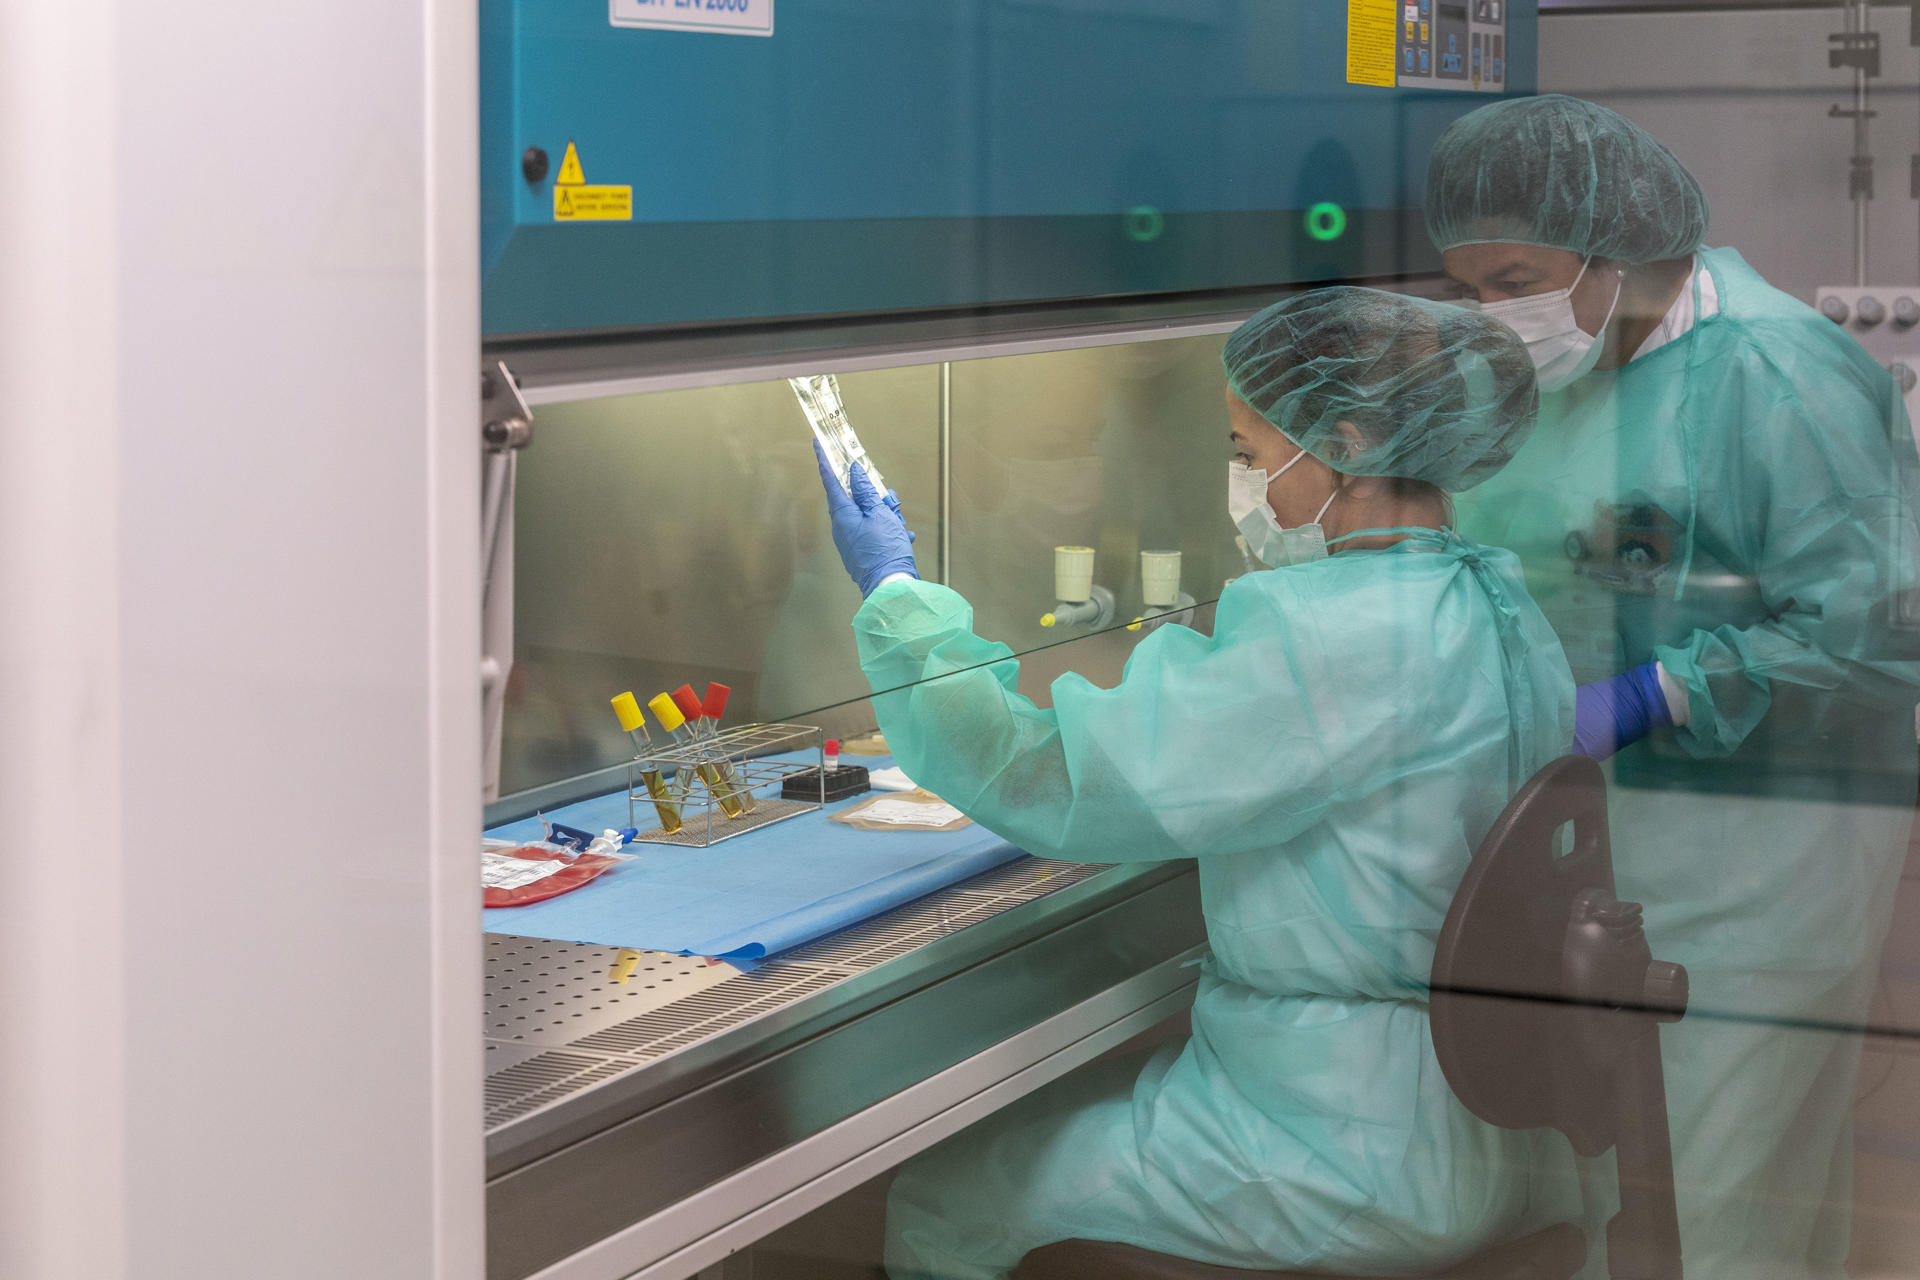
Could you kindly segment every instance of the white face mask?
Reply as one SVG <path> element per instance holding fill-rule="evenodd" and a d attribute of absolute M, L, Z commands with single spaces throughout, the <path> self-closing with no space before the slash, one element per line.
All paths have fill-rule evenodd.
<path fill-rule="evenodd" d="M 1593 370 L 1603 348 L 1595 335 L 1586 333 L 1577 323 L 1570 297 L 1592 260 L 1588 257 L 1572 285 L 1548 293 L 1476 305 L 1479 312 L 1508 325 L 1521 337 L 1537 373 L 1539 389 L 1543 392 L 1557 392 Z M 1617 280 L 1615 296 L 1599 327 L 1603 334 L 1620 300 L 1621 284 Z"/>
<path fill-rule="evenodd" d="M 1229 461 L 1228 512 L 1255 557 L 1271 568 L 1307 563 L 1324 558 L 1328 555 L 1324 527 L 1318 522 L 1340 491 L 1336 488 L 1309 523 L 1284 529 L 1266 499 L 1269 484 L 1308 455 L 1304 449 L 1275 473 L 1254 469 L 1237 460 Z"/>

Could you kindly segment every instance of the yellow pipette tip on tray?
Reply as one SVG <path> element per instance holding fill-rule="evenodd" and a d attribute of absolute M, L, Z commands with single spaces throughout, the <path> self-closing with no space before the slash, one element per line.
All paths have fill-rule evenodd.
<path fill-rule="evenodd" d="M 685 723 L 685 719 L 669 694 L 663 693 L 649 700 L 647 707 L 655 716 L 663 727 L 669 732 L 676 730 Z"/>
<path fill-rule="evenodd" d="M 634 694 L 630 691 L 621 693 L 609 700 L 623 731 L 631 733 L 644 727 L 644 718 Z"/>

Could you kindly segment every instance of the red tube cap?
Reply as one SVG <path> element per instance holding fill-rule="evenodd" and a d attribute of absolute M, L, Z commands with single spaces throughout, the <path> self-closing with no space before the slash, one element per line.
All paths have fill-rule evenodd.
<path fill-rule="evenodd" d="M 730 686 L 714 682 L 709 682 L 703 706 L 703 715 L 717 723 L 722 717 L 731 692 Z"/>
<path fill-rule="evenodd" d="M 689 722 L 699 719 L 703 714 L 702 707 L 690 684 L 684 684 L 670 694 L 676 706 Z"/>

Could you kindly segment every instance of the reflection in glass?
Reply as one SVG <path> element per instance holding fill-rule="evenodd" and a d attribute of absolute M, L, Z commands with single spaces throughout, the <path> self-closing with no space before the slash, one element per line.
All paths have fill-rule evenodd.
<path fill-rule="evenodd" d="M 1835 1274 L 1845 1261 L 1857 1039 L 1808 1036 L 1801 1028 L 1857 1027 L 1866 1016 L 1914 817 L 1920 634 L 1905 619 L 1920 584 L 1915 445 L 1907 415 L 1888 371 L 1840 327 L 1772 285 L 1733 247 L 1708 247 L 1709 195 L 1676 153 L 1636 122 L 1601 106 L 1556 94 L 1471 112 L 1441 136 L 1428 167 L 1428 228 L 1461 290 L 1534 331 L 1544 390 L 1540 429 L 1507 470 L 1460 503 L 1465 532 L 1515 549 L 1584 689 L 1582 722 L 1608 732 L 1614 693 L 1638 686 L 1656 729 L 1610 758 L 1611 818 L 1621 892 L 1645 902 L 1653 947 L 1690 971 L 1695 1011 L 1663 1043 L 1689 1276 Z"/>

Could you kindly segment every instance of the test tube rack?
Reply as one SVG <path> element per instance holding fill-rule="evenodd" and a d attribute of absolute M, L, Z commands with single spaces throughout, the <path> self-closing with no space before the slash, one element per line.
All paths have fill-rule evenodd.
<path fill-rule="evenodd" d="M 818 727 L 790 724 L 754 724 L 723 731 L 705 740 L 632 758 L 628 765 L 629 825 L 641 829 L 634 842 L 703 849 L 760 828 L 822 808 L 825 802 L 824 733 Z M 678 807 L 679 830 L 668 832 L 658 817 L 656 799 L 643 783 L 642 772 L 656 769 L 667 775 L 668 802 Z M 810 770 L 820 777 L 820 798 L 799 799 L 781 795 L 785 781 Z M 725 800 L 735 791 L 750 795 L 753 807 L 737 816 L 729 816 Z M 717 793 L 709 775 L 721 783 Z"/>

